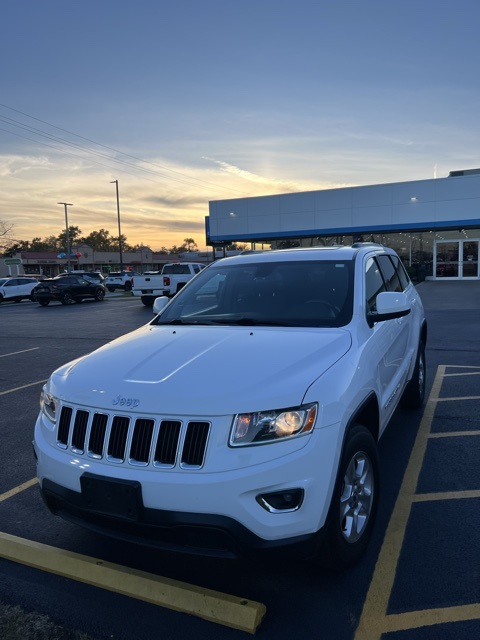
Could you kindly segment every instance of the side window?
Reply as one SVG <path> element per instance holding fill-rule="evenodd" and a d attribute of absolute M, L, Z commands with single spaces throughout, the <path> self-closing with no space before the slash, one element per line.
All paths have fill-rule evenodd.
<path fill-rule="evenodd" d="M 366 303 L 367 312 L 376 312 L 376 298 L 379 293 L 386 291 L 385 283 L 381 272 L 376 260 L 371 258 L 367 261 L 365 279 Z"/>
<path fill-rule="evenodd" d="M 410 279 L 407 273 L 403 264 L 399 258 L 395 256 L 390 256 L 396 268 L 403 290 L 406 290 L 410 283 Z"/>
<path fill-rule="evenodd" d="M 391 292 L 402 292 L 403 288 L 401 284 L 396 270 L 393 264 L 388 255 L 378 256 L 378 260 L 386 282 L 387 290 Z"/>
<path fill-rule="evenodd" d="M 197 265 L 193 265 L 193 270 L 195 274 L 199 272 L 200 270 L 199 266 Z"/>

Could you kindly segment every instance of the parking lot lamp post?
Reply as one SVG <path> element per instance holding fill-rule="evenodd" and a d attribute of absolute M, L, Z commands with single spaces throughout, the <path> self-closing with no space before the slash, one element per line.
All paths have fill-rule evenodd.
<path fill-rule="evenodd" d="M 119 194 L 118 179 L 110 182 L 116 184 L 116 193 L 117 211 L 118 223 L 119 245 L 120 267 L 120 271 L 123 272 L 123 264 L 122 245 L 121 230 L 120 215 L 119 198 Z"/>
<path fill-rule="evenodd" d="M 74 206 L 73 204 L 64 202 L 61 202 L 57 204 L 60 204 L 64 206 L 65 214 L 66 243 L 67 263 L 67 271 L 70 272 L 70 254 L 71 252 L 69 236 L 68 214 L 67 207 L 70 206 Z"/>

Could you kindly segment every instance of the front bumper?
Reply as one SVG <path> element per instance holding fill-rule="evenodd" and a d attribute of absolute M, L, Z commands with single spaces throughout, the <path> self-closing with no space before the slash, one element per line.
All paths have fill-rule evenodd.
<path fill-rule="evenodd" d="M 212 555 L 246 555 L 280 550 L 297 555 L 310 555 L 319 541 L 327 516 L 335 480 L 341 441 L 338 425 L 315 430 L 312 434 L 291 443 L 232 449 L 227 447 L 214 453 L 215 458 L 200 469 L 165 469 L 108 463 L 106 459 L 95 459 L 57 446 L 53 432 L 46 427 L 40 414 L 36 424 L 34 446 L 37 459 L 37 472 L 43 497 L 50 510 L 68 520 L 109 535 L 158 547 Z M 84 479 L 90 476 L 105 484 L 126 483 L 130 486 L 139 485 L 139 498 L 128 514 L 120 505 L 112 510 L 108 496 L 92 505 L 85 494 Z M 269 512 L 257 500 L 258 496 L 274 492 L 284 492 L 300 488 L 304 497 L 300 509 Z M 219 470 L 215 463 L 224 463 L 226 457 L 231 469 Z M 212 435 L 212 450 L 218 448 Z"/>
<path fill-rule="evenodd" d="M 124 517 L 113 517 L 88 509 L 85 504 L 82 494 L 65 488 L 45 478 L 40 490 L 43 499 L 50 511 L 68 521 L 98 533 L 110 536 L 118 539 L 168 551 L 215 557 L 272 557 L 281 552 L 282 557 L 303 558 L 314 555 L 322 540 L 323 530 L 310 534 L 277 540 L 265 540 L 254 534 L 239 522 L 230 517 L 218 515 L 159 510 L 142 507 L 134 520 Z"/>

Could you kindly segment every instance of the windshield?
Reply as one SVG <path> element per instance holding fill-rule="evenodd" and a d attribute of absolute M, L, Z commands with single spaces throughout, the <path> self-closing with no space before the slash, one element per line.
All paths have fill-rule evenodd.
<path fill-rule="evenodd" d="M 339 327 L 349 323 L 352 315 L 353 297 L 353 261 L 306 261 L 292 262 L 264 262 L 245 264 L 229 264 L 215 263 L 196 276 L 187 287 L 176 296 L 165 310 L 153 320 L 153 324 L 211 324 L 252 326 L 257 325 L 309 327 Z"/>

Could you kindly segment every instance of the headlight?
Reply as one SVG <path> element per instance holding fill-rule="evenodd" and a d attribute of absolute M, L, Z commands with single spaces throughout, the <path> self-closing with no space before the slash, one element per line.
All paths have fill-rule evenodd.
<path fill-rule="evenodd" d="M 56 422 L 56 418 L 58 403 L 58 399 L 48 392 L 46 391 L 46 387 L 44 386 L 41 392 L 40 401 L 40 405 L 41 409 L 44 414 L 50 421 L 54 423 Z"/>
<path fill-rule="evenodd" d="M 230 439 L 230 446 L 238 446 L 282 440 L 286 438 L 307 434 L 313 430 L 317 413 L 317 405 L 313 404 L 294 408 L 243 414 L 238 414 L 235 418 Z"/>

